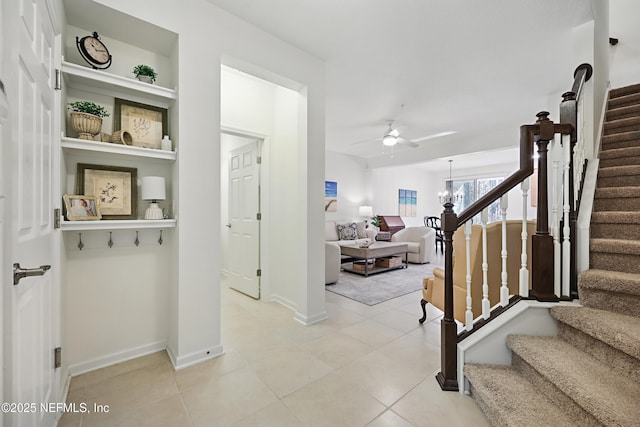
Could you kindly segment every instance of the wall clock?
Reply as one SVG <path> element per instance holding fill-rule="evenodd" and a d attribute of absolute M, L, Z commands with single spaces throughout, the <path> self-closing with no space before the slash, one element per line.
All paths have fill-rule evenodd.
<path fill-rule="evenodd" d="M 76 44 L 79 51 L 84 60 L 88 63 L 95 69 L 107 69 L 111 64 L 112 58 L 105 44 L 101 41 L 97 32 L 93 32 L 93 34 L 80 38 L 76 37 Z"/>

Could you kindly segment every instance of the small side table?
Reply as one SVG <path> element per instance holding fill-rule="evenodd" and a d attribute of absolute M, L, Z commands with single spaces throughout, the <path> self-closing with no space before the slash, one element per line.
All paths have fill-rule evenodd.
<path fill-rule="evenodd" d="M 387 231 L 379 231 L 377 235 L 376 236 L 376 240 L 379 241 L 390 241 L 391 239 L 391 233 Z"/>

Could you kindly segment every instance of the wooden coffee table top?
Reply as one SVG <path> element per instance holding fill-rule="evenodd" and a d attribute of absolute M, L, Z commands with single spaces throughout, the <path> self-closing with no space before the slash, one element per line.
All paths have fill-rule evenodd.
<path fill-rule="evenodd" d="M 405 243 L 379 242 L 375 242 L 366 248 L 361 248 L 357 246 L 341 246 L 341 255 L 344 255 L 362 259 L 376 258 L 394 255 L 408 252 L 408 245 Z"/>

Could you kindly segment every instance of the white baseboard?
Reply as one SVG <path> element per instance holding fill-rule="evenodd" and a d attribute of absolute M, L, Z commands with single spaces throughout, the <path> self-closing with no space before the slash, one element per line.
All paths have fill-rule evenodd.
<path fill-rule="evenodd" d="M 166 341 L 163 340 L 138 347 L 111 354 L 69 366 L 68 370 L 70 378 L 76 376 L 92 371 L 140 357 L 166 349 L 167 345 Z"/>
<path fill-rule="evenodd" d="M 295 312 L 294 319 L 305 326 L 309 326 L 324 320 L 328 318 L 328 315 L 326 311 L 321 312 L 312 316 L 307 316 L 301 313 Z"/>
<path fill-rule="evenodd" d="M 297 304 L 294 302 L 290 300 L 279 295 L 272 295 L 270 301 L 279 303 L 294 312 L 296 312 L 297 308 Z"/>
<path fill-rule="evenodd" d="M 167 352 L 175 370 L 178 370 L 186 368 L 205 361 L 211 359 L 218 357 L 224 354 L 223 346 L 221 344 L 210 349 L 205 349 L 182 356 L 176 356 L 174 350 L 167 346 Z"/>

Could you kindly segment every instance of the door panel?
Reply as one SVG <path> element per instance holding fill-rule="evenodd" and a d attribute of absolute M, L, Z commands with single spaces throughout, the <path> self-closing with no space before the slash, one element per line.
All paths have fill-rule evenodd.
<path fill-rule="evenodd" d="M 260 267 L 259 252 L 259 222 L 256 217 L 259 211 L 259 165 L 257 161 L 259 150 L 259 143 L 256 141 L 231 151 L 229 162 L 229 249 L 230 253 L 229 262 L 229 286 L 254 298 L 260 298 L 260 279 L 257 275 L 257 271 Z"/>

